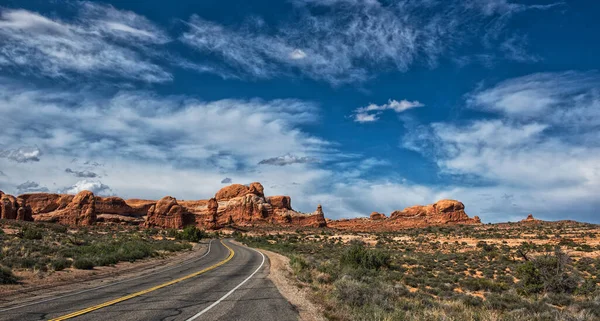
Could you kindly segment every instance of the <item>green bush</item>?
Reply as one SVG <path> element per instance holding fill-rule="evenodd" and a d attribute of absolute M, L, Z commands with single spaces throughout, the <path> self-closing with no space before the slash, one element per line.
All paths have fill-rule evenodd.
<path fill-rule="evenodd" d="M 198 242 L 202 239 L 206 237 L 206 235 L 204 231 L 199 229 L 195 226 L 191 225 L 188 225 L 177 236 L 178 239 L 185 240 L 192 242 Z"/>
<path fill-rule="evenodd" d="M 54 259 L 51 263 L 51 265 L 54 271 L 60 271 L 71 266 L 71 262 L 65 259 L 65 258 L 59 257 L 61 258 Z"/>
<path fill-rule="evenodd" d="M 377 249 L 367 249 L 363 243 L 354 243 L 341 254 L 340 263 L 343 266 L 348 266 L 354 268 L 360 268 L 378 270 L 383 267 L 389 268 L 391 259 L 390 255 L 387 253 Z"/>
<path fill-rule="evenodd" d="M 40 229 L 33 227 L 25 227 L 21 230 L 20 235 L 23 239 L 32 240 L 38 240 L 43 238 L 43 231 Z"/>
<path fill-rule="evenodd" d="M 89 270 L 94 268 L 94 264 L 90 259 L 84 258 L 78 258 L 73 262 L 73 266 L 78 269 L 80 269 Z"/>
<path fill-rule="evenodd" d="M 15 284 L 19 282 L 12 272 L 10 268 L 2 266 L 0 266 L 0 284 Z"/>
<path fill-rule="evenodd" d="M 575 271 L 570 263 L 570 258 L 557 247 L 554 254 L 548 254 L 537 257 L 534 259 L 526 262 L 517 268 L 517 276 L 520 280 L 518 284 L 519 291 L 523 294 L 546 293 L 574 293 L 577 289 L 581 280 L 579 274 Z"/>

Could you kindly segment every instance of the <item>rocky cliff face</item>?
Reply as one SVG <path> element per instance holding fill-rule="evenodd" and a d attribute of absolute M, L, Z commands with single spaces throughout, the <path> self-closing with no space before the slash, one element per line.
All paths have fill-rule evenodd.
<path fill-rule="evenodd" d="M 34 216 L 35 221 L 53 222 L 73 226 L 85 226 L 94 224 L 97 218 L 96 207 L 96 198 L 92 192 L 88 191 L 82 191 L 73 197 L 70 203 L 69 203 L 63 208 L 46 213 L 42 213 Z"/>
<path fill-rule="evenodd" d="M 5 194 L 0 190 L 0 218 L 5 219 L 13 219 L 27 221 L 32 221 L 32 213 L 31 209 L 22 199 L 16 198 L 11 195 Z"/>
<path fill-rule="evenodd" d="M 369 219 L 349 219 L 330 222 L 329 226 L 335 228 L 346 230 L 361 231 L 392 231 L 401 229 L 430 226 L 435 225 L 460 224 L 481 224 L 479 217 L 475 216 L 471 219 L 464 211 L 464 204 L 455 200 L 441 200 L 433 204 L 423 206 L 419 205 L 406 208 L 402 210 L 393 211 L 388 219 L 384 214 L 373 212 Z"/>

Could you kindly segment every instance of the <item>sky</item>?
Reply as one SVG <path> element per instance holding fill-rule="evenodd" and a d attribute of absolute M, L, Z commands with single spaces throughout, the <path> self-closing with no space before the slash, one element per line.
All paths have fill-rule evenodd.
<path fill-rule="evenodd" d="M 86 189 L 100 195 L 117 195 L 124 198 L 158 199 L 168 194 L 179 199 L 208 199 L 226 184 L 261 181 L 267 195 L 291 195 L 294 209 L 309 213 L 322 203 L 326 217 L 334 219 L 368 216 L 373 211 L 387 213 L 417 204 L 429 204 L 446 197 L 464 202 L 468 215 L 479 215 L 484 222 L 518 221 L 530 213 L 545 220 L 569 219 L 600 223 L 600 19 L 600 4 L 595 1 L 423 0 L 334 0 L 126 1 L 104 2 L 0 0 L 0 190 L 13 194 L 40 192 L 76 193 Z"/>

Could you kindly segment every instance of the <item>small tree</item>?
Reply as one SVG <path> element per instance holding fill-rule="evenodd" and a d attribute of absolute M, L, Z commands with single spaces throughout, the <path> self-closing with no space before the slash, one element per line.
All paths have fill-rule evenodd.
<path fill-rule="evenodd" d="M 571 259 L 557 246 L 553 254 L 546 254 L 535 258 L 526 262 L 517 268 L 517 276 L 520 280 L 518 284 L 520 293 L 524 294 L 547 293 L 574 293 L 582 279 L 574 269 L 571 264 Z"/>

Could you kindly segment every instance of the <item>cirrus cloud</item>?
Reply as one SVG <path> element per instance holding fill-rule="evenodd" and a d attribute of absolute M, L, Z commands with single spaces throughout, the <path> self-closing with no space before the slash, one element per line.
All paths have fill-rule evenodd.
<path fill-rule="evenodd" d="M 57 78 L 70 78 L 75 75 L 121 77 L 130 80 L 138 80 L 150 83 L 172 81 L 172 75 L 145 55 L 149 45 L 159 45 L 169 41 L 167 34 L 145 18 L 132 12 L 118 10 L 113 7 L 85 2 L 77 2 L 75 6 L 77 13 L 75 18 L 69 21 L 48 17 L 36 12 L 20 9 L 0 8 L 0 66 L 14 72 L 29 75 Z"/>

